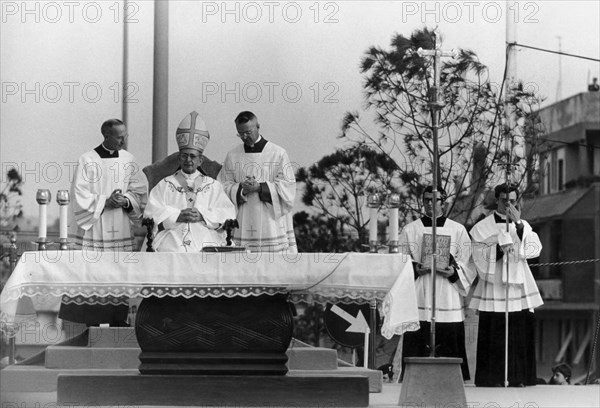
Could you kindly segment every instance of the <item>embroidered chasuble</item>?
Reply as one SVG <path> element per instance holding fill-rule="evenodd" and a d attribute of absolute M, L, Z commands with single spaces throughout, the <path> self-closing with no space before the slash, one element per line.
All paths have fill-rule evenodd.
<path fill-rule="evenodd" d="M 147 198 L 147 185 L 146 178 L 131 153 L 124 150 L 109 152 L 101 146 L 80 156 L 72 185 L 69 224 L 69 236 L 75 243 L 78 249 L 91 247 L 103 251 L 132 251 L 136 250 L 134 238 L 131 224 L 141 219 Z M 130 204 L 128 208 L 106 208 L 106 201 L 115 189 L 120 189 L 123 195 L 128 199 Z"/>
<path fill-rule="evenodd" d="M 465 307 L 463 299 L 468 293 L 476 275 L 473 265 L 469 264 L 471 252 L 471 243 L 467 232 L 463 226 L 449 219 L 440 217 L 436 226 L 436 235 L 446 235 L 451 237 L 450 253 L 458 266 L 455 277 L 446 278 L 440 275 L 436 275 L 436 322 L 458 322 L 464 320 L 464 311 Z M 432 233 L 431 220 L 428 216 L 404 226 L 399 238 L 400 249 L 402 253 L 410 255 L 415 262 L 421 263 L 423 235 Z M 419 314 L 419 319 L 423 321 L 431 321 L 431 273 L 416 278 L 415 284 Z"/>
<path fill-rule="evenodd" d="M 235 207 L 225 193 L 221 183 L 197 171 L 191 176 L 187 175 L 181 171 L 177 171 L 174 175 L 164 178 L 152 189 L 146 209 L 145 216 L 153 218 L 155 223 L 154 240 L 153 246 L 159 252 L 200 252 L 204 246 L 226 246 L 226 231 L 220 229 L 223 223 L 228 219 L 236 219 Z M 186 208 L 196 208 L 202 215 L 205 220 L 197 223 L 184 223 L 176 221 L 181 211 Z"/>
<path fill-rule="evenodd" d="M 236 244 L 243 246 L 254 252 L 283 252 L 296 253 L 297 250 L 291 212 L 293 207 L 296 191 L 294 168 L 290 162 L 286 150 L 273 143 L 262 139 L 253 147 L 242 145 L 236 147 L 228 153 L 218 178 L 223 184 L 225 191 L 231 200 L 237 204 L 237 219 L 240 227 L 234 230 L 234 240 Z M 247 196 L 242 194 L 240 183 L 249 178 L 261 183 L 261 191 Z"/>

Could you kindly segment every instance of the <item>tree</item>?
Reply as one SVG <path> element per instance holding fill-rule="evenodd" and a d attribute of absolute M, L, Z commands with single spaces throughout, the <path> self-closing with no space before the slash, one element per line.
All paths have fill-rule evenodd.
<path fill-rule="evenodd" d="M 346 252 L 355 250 L 359 245 L 357 238 L 350 235 L 345 227 L 345 223 L 340 219 L 326 216 L 322 214 L 310 214 L 305 211 L 301 211 L 294 214 L 293 219 L 295 234 L 297 241 L 298 251 L 302 253 L 309 252 Z"/>
<path fill-rule="evenodd" d="M 392 38 L 390 50 L 371 46 L 361 62 L 361 73 L 365 74 L 364 85 L 367 109 L 374 113 L 374 119 L 378 130 L 374 132 L 365 126 L 357 112 L 347 112 L 344 118 L 341 137 L 360 146 L 369 146 L 389 158 L 404 183 L 403 190 L 409 199 L 406 205 L 416 212 L 420 210 L 419 197 L 423 187 L 431 183 L 433 150 L 432 110 L 429 103 L 433 85 L 433 62 L 428 58 L 419 56 L 416 49 L 434 49 L 435 33 L 426 28 L 416 31 L 409 37 L 397 34 Z M 505 107 L 501 100 L 501 87 L 497 88 L 489 81 L 487 67 L 480 62 L 473 51 L 460 49 L 456 59 L 443 59 L 441 63 L 441 79 L 439 90 L 444 105 L 438 110 L 439 166 L 438 178 L 442 187 L 455 198 L 450 209 L 458 217 L 465 221 L 470 220 L 474 208 L 481 202 L 478 193 L 486 186 L 499 180 L 493 178 L 502 173 L 499 166 L 511 162 L 522 167 L 515 173 L 522 178 L 530 171 L 535 161 L 524 156 L 535 156 L 535 149 L 527 148 L 534 145 L 538 133 L 520 134 L 520 143 L 515 143 L 507 150 L 504 145 L 504 135 L 516 135 L 515 130 L 500 126 Z M 508 101 L 518 117 L 516 123 L 519 128 L 530 124 L 529 130 L 536 130 L 538 125 L 533 116 L 539 106 L 540 98 L 517 83 Z"/>
<path fill-rule="evenodd" d="M 318 236 L 323 232 L 328 242 L 322 247 L 312 248 L 321 251 L 340 249 L 345 250 L 351 249 L 360 251 L 362 245 L 368 244 L 365 228 L 370 219 L 364 214 L 368 194 L 377 191 L 397 190 L 400 180 L 395 164 L 388 155 L 378 152 L 366 145 L 357 145 L 344 149 L 340 149 L 333 153 L 324 157 L 315 164 L 306 169 L 302 168 L 297 171 L 296 180 L 304 185 L 302 200 L 304 204 L 317 210 L 318 214 L 326 217 L 330 221 L 321 221 L 318 216 L 312 220 L 321 225 L 313 225 L 305 234 Z M 332 240 L 332 236 L 353 234 L 357 237 L 354 241 L 351 248 L 347 248 L 348 242 L 343 245 L 331 247 Z M 295 223 L 301 222 L 305 219 L 297 219 Z M 323 228 L 327 231 L 318 231 Z M 304 241 L 299 238 L 298 242 Z"/>
<path fill-rule="evenodd" d="M 15 169 L 13 168 L 7 171 L 7 184 L 5 185 L 0 193 L 0 227 L 4 230 L 12 230 L 17 228 L 17 219 L 23 216 L 21 198 L 22 192 L 21 187 L 23 182 L 20 173 Z"/>

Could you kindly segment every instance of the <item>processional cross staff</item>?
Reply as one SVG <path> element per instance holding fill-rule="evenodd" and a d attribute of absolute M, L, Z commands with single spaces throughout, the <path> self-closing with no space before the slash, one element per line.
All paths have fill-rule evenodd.
<path fill-rule="evenodd" d="M 429 104 L 431 111 L 432 120 L 433 142 L 433 161 L 432 159 L 433 185 L 432 198 L 434 203 L 432 207 L 432 251 L 431 274 L 432 290 L 430 344 L 430 357 L 435 357 L 435 346 L 436 334 L 435 330 L 436 316 L 436 271 L 437 249 L 436 236 L 437 212 L 436 205 L 438 197 L 438 173 L 439 163 L 438 140 L 438 118 L 439 112 L 445 104 L 440 100 L 439 95 L 440 73 L 441 69 L 440 65 L 442 57 L 455 57 L 459 54 L 456 50 L 446 51 L 441 51 L 441 45 L 439 41 L 439 33 L 436 27 L 434 31 L 434 37 L 435 41 L 433 50 L 425 50 L 421 48 L 417 49 L 417 54 L 421 57 L 433 57 L 434 79 L 434 83 L 430 93 L 430 99 Z"/>

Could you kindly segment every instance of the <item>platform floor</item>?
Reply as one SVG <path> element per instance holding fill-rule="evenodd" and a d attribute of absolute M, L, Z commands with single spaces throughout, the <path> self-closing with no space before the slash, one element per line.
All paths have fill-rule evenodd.
<path fill-rule="evenodd" d="M 596 408 L 600 407 L 600 385 L 560 386 L 544 385 L 522 388 L 479 388 L 467 385 L 465 389 L 468 408 Z M 42 408 L 47 407 L 56 408 L 56 392 L 36 393 L 14 393 L 2 392 L 0 398 L 2 408 Z M 369 407 L 397 407 L 401 388 L 401 384 L 394 384 L 386 383 L 383 387 L 383 393 L 369 393 Z M 331 405 L 325 404 L 322 406 L 331 407 Z M 83 402 L 82 407 L 87 406 Z M 457 408 L 454 406 L 445 408 Z M 210 408 L 205 406 L 201 408 Z"/>

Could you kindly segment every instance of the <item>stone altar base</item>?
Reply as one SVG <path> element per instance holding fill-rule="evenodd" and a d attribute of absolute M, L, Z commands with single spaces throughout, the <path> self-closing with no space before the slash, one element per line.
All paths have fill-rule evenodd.
<path fill-rule="evenodd" d="M 369 383 L 367 377 L 357 376 L 262 376 L 184 375 L 76 375 L 60 374 L 58 378 L 57 401 L 58 405 L 95 406 L 220 406 L 286 406 L 321 407 L 326 406 L 365 407 L 369 406 Z"/>
<path fill-rule="evenodd" d="M 462 407 L 467 408 L 466 396 L 460 367 L 462 358 L 438 357 L 405 357 L 406 367 L 399 400 L 399 406 L 420 407 L 424 408 L 435 407 L 451 407 L 455 408 Z"/>

